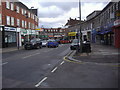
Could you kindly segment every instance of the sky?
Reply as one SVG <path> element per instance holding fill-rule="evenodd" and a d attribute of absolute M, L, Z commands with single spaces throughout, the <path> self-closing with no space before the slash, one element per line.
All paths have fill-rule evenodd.
<path fill-rule="evenodd" d="M 55 28 L 62 27 L 66 24 L 70 17 L 74 19 L 80 19 L 78 18 L 79 16 L 79 4 L 78 0 L 18 0 L 25 4 L 28 8 L 33 7 L 36 9 L 37 7 L 38 9 L 39 24 L 39 28 L 43 27 L 46 28 Z M 101 10 L 108 4 L 109 0 L 97 0 L 92 2 L 91 0 L 83 0 L 85 1 L 81 1 L 81 18 L 82 20 L 86 19 L 86 16 L 93 12 L 95 10 Z"/>

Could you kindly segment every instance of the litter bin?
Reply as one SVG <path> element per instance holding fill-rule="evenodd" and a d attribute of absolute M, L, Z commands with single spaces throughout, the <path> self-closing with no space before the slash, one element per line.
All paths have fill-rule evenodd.
<path fill-rule="evenodd" d="M 82 52 L 90 53 L 91 51 L 91 46 L 89 42 L 85 42 L 84 44 L 83 42 L 82 48 Z"/>

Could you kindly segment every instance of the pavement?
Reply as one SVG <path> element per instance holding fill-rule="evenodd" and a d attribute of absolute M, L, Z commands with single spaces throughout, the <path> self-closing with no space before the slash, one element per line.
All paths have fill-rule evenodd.
<path fill-rule="evenodd" d="M 120 58 L 119 60 L 120 54 L 120 49 L 118 49 L 112 46 L 109 46 L 97 44 L 91 44 L 91 53 L 82 53 L 76 54 L 76 50 L 71 51 L 71 52 L 66 58 L 72 61 L 79 62 L 88 62 L 91 63 L 89 62 L 96 63 L 110 63 L 119 64 L 120 62 Z"/>
<path fill-rule="evenodd" d="M 21 48 L 20 46 L 18 50 L 18 47 L 12 47 L 4 48 L 0 49 L 0 53 L 10 52 L 15 51 L 21 50 L 24 49 L 24 46 L 21 46 Z"/>

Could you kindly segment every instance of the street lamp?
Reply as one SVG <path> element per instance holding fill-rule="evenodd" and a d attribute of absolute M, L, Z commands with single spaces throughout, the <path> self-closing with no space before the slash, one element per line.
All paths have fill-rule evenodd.
<path fill-rule="evenodd" d="M 35 7 L 31 7 L 30 10 L 31 14 L 29 15 L 32 16 L 32 9 Z M 31 31 L 31 35 L 30 39 L 32 39 L 32 28 Z"/>
<path fill-rule="evenodd" d="M 79 1 L 79 22 L 80 30 L 78 32 L 78 43 L 77 54 L 79 51 L 80 48 L 80 53 L 82 53 L 82 38 L 81 25 L 81 4 L 80 0 Z M 80 47 L 79 45 L 80 42 Z"/>

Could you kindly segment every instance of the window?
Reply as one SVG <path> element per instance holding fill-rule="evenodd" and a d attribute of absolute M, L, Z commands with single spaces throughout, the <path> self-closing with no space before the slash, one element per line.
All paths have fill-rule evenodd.
<path fill-rule="evenodd" d="M 24 20 L 22 20 L 22 27 L 24 27 Z"/>
<path fill-rule="evenodd" d="M 30 13 L 28 13 L 28 17 L 30 18 Z"/>
<path fill-rule="evenodd" d="M 17 5 L 17 13 L 19 13 L 19 7 Z"/>
<path fill-rule="evenodd" d="M 32 15 L 31 13 L 31 17 L 32 19 Z"/>
<path fill-rule="evenodd" d="M 2 23 L 2 14 L 0 14 L 0 26 Z"/>
<path fill-rule="evenodd" d="M 24 15 L 24 11 L 25 10 L 21 9 L 22 11 L 22 15 Z"/>
<path fill-rule="evenodd" d="M 6 24 L 9 25 L 10 25 L 10 16 L 5 17 L 7 18 Z"/>
<path fill-rule="evenodd" d="M 31 28 L 31 23 L 29 21 L 29 28 Z"/>
<path fill-rule="evenodd" d="M 25 28 L 27 28 L 27 22 L 25 20 Z"/>
<path fill-rule="evenodd" d="M 6 8 L 9 9 L 10 9 L 10 5 L 8 1 L 6 1 Z"/>
<path fill-rule="evenodd" d="M 34 16 L 33 14 L 33 18 L 34 20 Z"/>
<path fill-rule="evenodd" d="M 17 19 L 17 26 L 20 26 L 20 19 Z"/>
<path fill-rule="evenodd" d="M 0 6 L 1 4 L 1 0 L 0 1 Z"/>
<path fill-rule="evenodd" d="M 24 10 L 25 15 L 26 14 L 26 10 Z"/>
<path fill-rule="evenodd" d="M 11 10 L 14 10 L 14 5 L 15 4 L 11 3 Z"/>
<path fill-rule="evenodd" d="M 14 26 L 14 17 L 11 17 L 11 25 Z"/>

